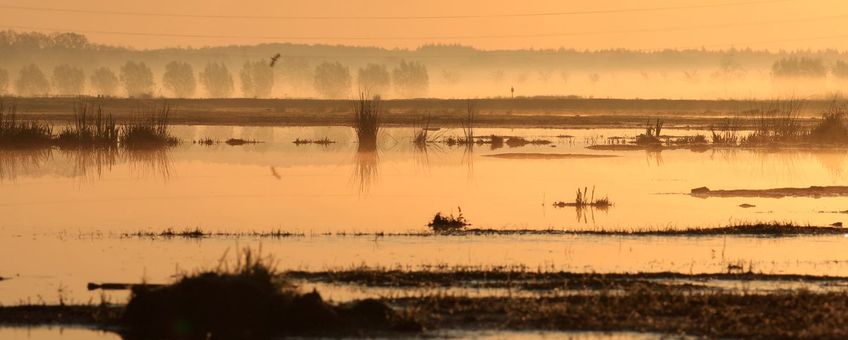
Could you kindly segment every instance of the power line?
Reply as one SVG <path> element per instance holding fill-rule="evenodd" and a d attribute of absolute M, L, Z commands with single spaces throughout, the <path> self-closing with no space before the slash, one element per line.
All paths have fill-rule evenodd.
<path fill-rule="evenodd" d="M 650 12 L 730 7 L 788 2 L 793 2 L 798 0 L 759 0 L 757 1 L 750 1 L 723 3 L 708 3 L 704 4 L 637 8 L 609 9 L 549 12 L 521 13 L 495 14 L 434 15 L 430 16 L 281 16 L 259 15 L 213 15 L 178 13 L 96 10 L 48 7 L 41 7 L 14 5 L 0 5 L 0 9 L 27 11 L 85 14 L 133 16 L 152 17 L 183 18 L 221 19 L 280 20 L 425 20 L 507 18 L 568 16 L 583 15 L 597 15 Z"/>
<path fill-rule="evenodd" d="M 287 36 L 221 35 L 198 34 L 176 33 L 158 33 L 119 31 L 83 30 L 64 28 L 55 28 L 28 26 L 0 25 L 2 28 L 21 30 L 35 30 L 59 32 L 72 32 L 92 34 L 186 38 L 273 40 L 279 41 L 292 40 L 362 40 L 366 41 L 391 40 L 458 40 L 491 39 L 526 38 L 559 37 L 641 33 L 659 33 L 664 32 L 732 28 L 817 21 L 843 19 L 848 18 L 848 14 L 822 16 L 794 19 L 785 19 L 725 24 L 716 24 L 689 26 L 679 26 L 655 28 L 596 31 L 542 33 L 495 35 L 473 35 L 455 36 L 451 35 L 433 36 Z"/>

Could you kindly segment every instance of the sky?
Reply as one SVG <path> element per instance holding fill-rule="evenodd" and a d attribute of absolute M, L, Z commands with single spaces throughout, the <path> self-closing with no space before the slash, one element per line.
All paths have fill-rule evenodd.
<path fill-rule="evenodd" d="M 536 0 L 515 1 L 487 0 L 438 0 L 422 1 L 366 0 L 362 1 L 184 0 L 109 1 L 101 0 L 0 0 L 0 29 L 49 32 L 71 31 L 85 34 L 94 42 L 144 49 L 181 46 L 197 47 L 236 44 L 251 44 L 277 42 L 338 44 L 392 48 L 414 48 L 426 44 L 440 43 L 469 45 L 482 49 L 576 48 L 590 50 L 616 48 L 652 50 L 670 48 L 700 48 L 715 49 L 751 47 L 757 49 L 844 49 L 848 44 L 848 1 L 840 0 L 606 0 L 584 1 Z"/>

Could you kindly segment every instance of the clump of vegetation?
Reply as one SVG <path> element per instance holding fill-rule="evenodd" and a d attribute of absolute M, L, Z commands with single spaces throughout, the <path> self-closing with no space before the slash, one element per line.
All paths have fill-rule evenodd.
<path fill-rule="evenodd" d="M 592 207 L 604 209 L 612 206 L 613 204 L 607 196 L 601 198 L 595 199 L 595 186 L 589 194 L 587 186 L 581 191 L 578 187 L 576 197 L 574 202 L 565 202 L 559 201 L 554 203 L 554 206 L 559 207 L 563 207 L 570 206 L 580 208 Z"/>
<path fill-rule="evenodd" d="M 717 126 L 711 125 L 709 128 L 712 136 L 711 140 L 713 144 L 734 146 L 738 144 L 739 139 L 738 132 L 740 128 L 738 119 L 725 119 L 722 123 Z"/>
<path fill-rule="evenodd" d="M 462 125 L 464 144 L 469 146 L 473 146 L 474 138 L 474 126 L 476 118 L 477 112 L 476 104 L 472 101 L 468 101 L 466 111 L 466 118 L 462 121 Z"/>
<path fill-rule="evenodd" d="M 430 126 L 431 116 L 428 115 L 423 121 L 423 125 L 416 127 L 413 138 L 413 143 L 415 147 L 419 150 L 425 149 L 427 145 L 435 142 L 437 137 L 432 136 L 431 133 L 433 129 Z"/>
<path fill-rule="evenodd" d="M 846 126 L 846 109 L 844 105 L 838 105 L 834 102 L 826 112 L 822 114 L 822 119 L 811 131 L 809 136 L 811 141 L 820 142 L 827 142 L 831 143 L 848 141 L 848 126 Z"/>
<path fill-rule="evenodd" d="M 113 119 L 111 115 L 104 115 L 101 105 L 95 106 L 84 103 L 77 103 L 74 108 L 74 119 L 72 124 L 64 129 L 56 138 L 56 143 L 61 147 L 105 147 L 109 148 L 118 146 L 119 134 L 120 130 Z"/>
<path fill-rule="evenodd" d="M 673 139 L 668 141 L 669 144 L 676 145 L 702 145 L 707 143 L 707 139 L 705 135 L 699 134 L 691 136 L 685 136 Z"/>
<path fill-rule="evenodd" d="M 658 118 L 653 126 L 649 121 L 646 125 L 645 133 L 641 134 L 636 137 L 636 144 L 643 145 L 656 145 L 661 144 L 660 138 L 664 122 L 659 119 Z"/>
<path fill-rule="evenodd" d="M 359 334 L 369 331 L 420 331 L 421 327 L 415 322 L 400 316 L 387 305 L 376 300 L 363 300 L 347 305 L 337 306 L 326 303 L 317 291 L 301 294 L 294 290 L 274 268 L 272 259 L 259 256 L 247 249 L 241 253 L 232 269 L 223 260 L 217 269 L 184 276 L 174 284 L 158 287 L 141 285 L 133 287 L 131 300 L 126 307 L 123 322 L 130 335 L 155 338 L 201 339 L 215 338 L 237 339 L 314 334 L 332 335 Z"/>
<path fill-rule="evenodd" d="M 438 232 L 447 232 L 458 231 L 470 225 L 464 217 L 462 212 L 461 207 L 458 207 L 458 215 L 454 216 L 453 214 L 449 215 L 444 215 L 440 212 L 437 212 L 433 218 L 433 219 L 428 225 L 433 231 Z"/>
<path fill-rule="evenodd" d="M 213 145 L 218 143 L 220 142 L 209 137 L 205 137 L 207 138 L 202 138 L 198 140 L 196 140 L 195 139 L 194 144 L 208 145 L 206 146 Z"/>
<path fill-rule="evenodd" d="M 518 147 L 522 147 L 528 145 L 548 145 L 553 143 L 550 140 L 538 139 L 529 140 L 521 137 L 517 137 L 513 136 L 515 137 L 510 137 L 506 140 L 505 144 L 511 148 Z M 501 143 L 503 143 L 503 140 L 501 136 Z"/>
<path fill-rule="evenodd" d="M 365 93 L 360 93 L 360 97 L 354 106 L 354 118 L 353 125 L 357 135 L 360 150 L 376 150 L 377 146 L 377 139 L 381 125 L 381 105 L 379 96 L 375 96 L 371 99 L 368 99 Z"/>
<path fill-rule="evenodd" d="M 11 147 L 34 147 L 50 145 L 52 137 L 52 128 L 47 123 L 30 120 L 23 120 L 18 117 L 16 107 L 12 105 L 8 107 L 0 100 L 0 146 Z"/>
<path fill-rule="evenodd" d="M 121 128 L 119 136 L 120 143 L 125 147 L 132 148 L 155 148 L 173 146 L 179 143 L 179 140 L 171 135 L 169 131 L 169 120 L 170 110 L 169 106 L 165 105 L 157 111 L 152 111 L 144 117 L 139 117 L 135 121 L 125 125 Z"/>
<path fill-rule="evenodd" d="M 325 138 L 317 139 L 304 139 L 296 138 L 293 142 L 293 144 L 297 145 L 312 144 L 323 145 L 327 145 L 336 143 L 335 141 L 331 140 L 327 137 L 323 137 Z"/>
<path fill-rule="evenodd" d="M 491 135 L 490 138 L 490 148 L 493 150 L 503 148 L 504 144 L 504 138 L 501 136 Z"/>
<path fill-rule="evenodd" d="M 257 144 L 261 142 L 254 140 L 247 140 L 239 138 L 231 138 L 227 140 L 226 139 L 225 143 L 231 146 L 236 146 L 248 144 Z"/>
<path fill-rule="evenodd" d="M 751 145 L 767 144 L 778 142 L 795 142 L 800 140 L 806 135 L 807 131 L 803 129 L 800 123 L 799 115 L 803 102 L 798 100 L 789 100 L 787 101 L 775 101 L 760 109 L 752 111 L 750 114 L 754 116 L 755 125 L 754 130 L 751 134 L 742 139 L 742 144 Z"/>

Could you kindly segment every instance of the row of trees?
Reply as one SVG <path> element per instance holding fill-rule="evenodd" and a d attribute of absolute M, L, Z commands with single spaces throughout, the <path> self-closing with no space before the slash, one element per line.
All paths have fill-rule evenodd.
<path fill-rule="evenodd" d="M 65 64 L 54 67 L 51 79 L 35 64 L 30 64 L 21 69 L 14 85 L 17 94 L 23 96 L 36 96 L 45 95 L 52 92 L 61 95 L 77 95 L 86 93 L 86 73 L 80 68 Z M 89 80 L 92 94 L 115 97 L 122 86 L 129 97 L 151 96 L 154 91 L 154 78 L 152 70 L 144 63 L 130 61 L 123 65 L 117 74 L 107 67 L 100 67 L 92 71 Z M 168 64 L 162 77 L 162 85 L 172 96 L 182 98 L 193 97 L 197 89 L 197 83 L 192 65 L 175 61 Z M 242 72 L 242 89 L 246 96 L 257 97 L 269 97 L 273 84 L 273 72 L 264 62 L 245 63 Z M 199 75 L 200 80 L 211 97 L 229 97 L 233 91 L 233 79 L 226 65 L 217 63 L 209 63 Z M 8 92 L 10 77 L 6 70 L 0 69 L 0 95 Z"/>
<path fill-rule="evenodd" d="M 357 78 L 359 89 L 376 94 L 386 94 L 391 87 L 399 97 L 414 97 L 426 95 L 429 87 L 429 75 L 425 65 L 414 62 L 407 62 L 402 60 L 400 64 L 390 72 L 386 65 L 376 64 L 370 64 L 358 69 Z M 337 62 L 335 63 L 324 63 L 317 66 L 315 73 L 314 89 L 320 94 L 328 98 L 338 98 L 346 96 L 351 90 L 352 77 L 349 68 Z"/>
<path fill-rule="evenodd" d="M 234 79 L 228 67 L 222 63 L 209 63 L 195 78 L 195 71 L 190 63 L 175 61 L 166 64 L 161 83 L 163 88 L 169 95 L 180 98 L 195 97 L 199 80 L 210 97 L 230 97 L 234 90 Z M 412 97 L 426 95 L 430 83 L 426 67 L 419 63 L 403 61 L 390 72 L 386 65 L 369 64 L 357 71 L 358 88 L 376 94 L 386 94 L 392 87 L 401 97 Z M 17 94 L 23 96 L 37 96 L 52 93 L 63 95 L 75 95 L 86 93 L 86 74 L 81 68 L 64 64 L 55 67 L 50 78 L 34 63 L 21 68 L 14 85 Z M 145 63 L 129 61 L 122 66 L 117 74 L 107 67 L 100 67 L 93 70 L 88 79 L 91 93 L 98 95 L 115 96 L 121 88 L 131 97 L 151 96 L 154 92 L 154 76 L 152 71 Z M 313 87 L 318 94 L 327 98 L 343 98 L 350 94 L 352 87 L 352 76 L 349 68 L 337 62 L 333 63 L 326 62 L 315 67 Z M 246 97 L 262 98 L 271 96 L 274 83 L 273 69 L 264 61 L 245 62 L 239 74 L 242 94 Z M 0 69 L 0 94 L 6 93 L 10 82 L 10 76 L 7 71 Z"/>

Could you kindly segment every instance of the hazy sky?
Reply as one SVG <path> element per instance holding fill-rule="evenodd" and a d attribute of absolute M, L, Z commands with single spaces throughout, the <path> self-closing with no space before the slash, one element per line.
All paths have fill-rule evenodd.
<path fill-rule="evenodd" d="M 0 29 L 36 30 L 48 32 L 52 29 L 84 33 L 97 42 L 144 48 L 278 42 L 323 43 L 412 48 L 428 43 L 458 43 L 486 49 L 551 48 L 561 47 L 582 49 L 627 48 L 635 49 L 752 47 L 773 49 L 828 48 L 846 49 L 848 45 L 848 0 L 682 0 L 678 1 L 632 0 L 561 1 L 553 0 L 498 1 L 488 0 L 440 0 L 418 1 L 378 0 L 357 1 L 185 0 L 109 1 L 101 0 L 0 0 Z M 10 8 L 16 6 L 33 7 L 52 10 Z"/>

